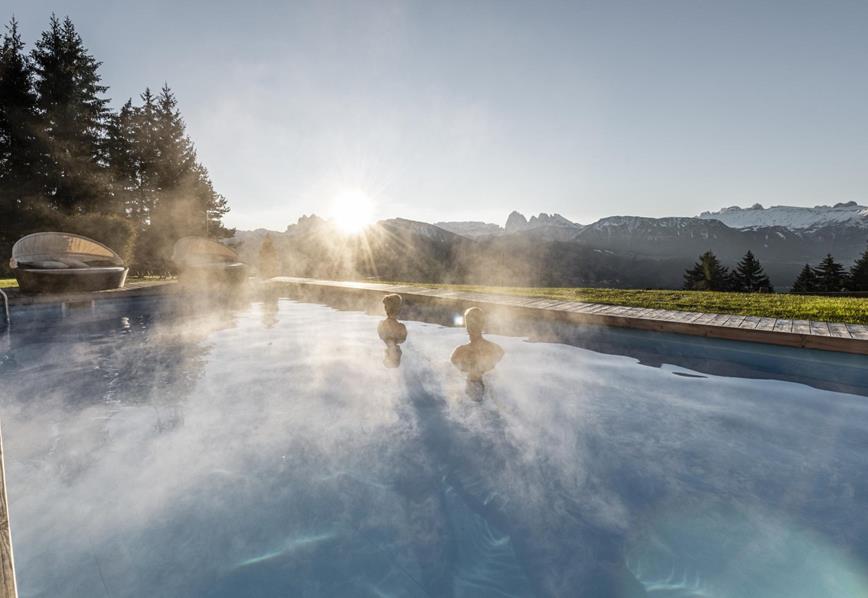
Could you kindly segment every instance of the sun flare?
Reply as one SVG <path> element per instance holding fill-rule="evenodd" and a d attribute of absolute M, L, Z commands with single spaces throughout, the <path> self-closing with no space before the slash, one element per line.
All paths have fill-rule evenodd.
<path fill-rule="evenodd" d="M 360 232 L 374 221 L 375 206 L 373 201 L 365 192 L 358 190 L 345 190 L 335 196 L 331 211 L 331 218 L 339 230 L 348 234 L 354 234 Z"/>

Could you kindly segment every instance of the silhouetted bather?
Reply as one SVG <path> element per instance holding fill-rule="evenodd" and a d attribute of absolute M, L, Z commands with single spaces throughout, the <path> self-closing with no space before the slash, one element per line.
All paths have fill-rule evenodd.
<path fill-rule="evenodd" d="M 452 354 L 451 361 L 459 370 L 467 374 L 467 395 L 476 400 L 481 400 L 484 393 L 483 375 L 494 368 L 503 356 L 504 352 L 500 346 L 483 338 L 482 333 L 485 322 L 485 314 L 480 308 L 472 307 L 465 311 L 464 318 L 465 327 L 470 337 L 470 343 L 457 347 Z"/>
<path fill-rule="evenodd" d="M 390 294 L 383 297 L 383 303 L 387 318 L 380 322 L 378 326 L 378 334 L 381 339 L 386 344 L 386 348 L 383 362 L 386 367 L 394 368 L 400 365 L 402 352 L 398 344 L 405 342 L 407 335 L 407 330 L 405 325 L 397 320 L 403 301 L 401 296 L 397 294 Z"/>

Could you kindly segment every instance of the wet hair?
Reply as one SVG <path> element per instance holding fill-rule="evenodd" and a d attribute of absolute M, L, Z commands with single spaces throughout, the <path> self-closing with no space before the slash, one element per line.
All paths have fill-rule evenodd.
<path fill-rule="evenodd" d="M 465 310 L 464 317 L 465 326 L 469 334 L 481 334 L 485 324 L 485 314 L 482 309 L 476 307 L 472 307 Z"/>
<path fill-rule="evenodd" d="M 397 316 L 401 308 L 403 300 L 400 294 L 388 294 L 383 297 L 383 303 L 387 316 Z"/>

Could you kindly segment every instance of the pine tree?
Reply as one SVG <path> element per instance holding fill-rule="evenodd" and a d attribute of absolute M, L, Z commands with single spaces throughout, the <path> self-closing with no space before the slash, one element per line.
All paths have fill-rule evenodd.
<path fill-rule="evenodd" d="M 808 263 L 803 268 L 792 286 L 792 292 L 797 293 L 811 293 L 817 291 L 817 279 L 813 268 Z"/>
<path fill-rule="evenodd" d="M 748 251 L 733 271 L 731 276 L 732 290 L 744 292 L 773 292 L 773 288 L 758 259 L 754 256 L 752 252 Z"/>
<path fill-rule="evenodd" d="M 861 292 L 868 291 L 868 247 L 862 255 L 854 264 L 849 271 L 847 290 Z"/>
<path fill-rule="evenodd" d="M 843 266 L 835 261 L 831 254 L 828 254 L 815 269 L 815 273 L 817 280 L 817 291 L 822 292 L 839 292 L 846 288 L 847 284 L 847 277 Z"/>
<path fill-rule="evenodd" d="M 698 262 L 690 269 L 685 272 L 684 279 L 684 288 L 688 290 L 704 290 L 721 291 L 728 290 L 730 285 L 730 276 L 727 268 L 721 265 L 718 259 L 710 250 L 701 255 Z"/>
<path fill-rule="evenodd" d="M 68 213 L 110 209 L 107 205 L 111 197 L 105 165 L 106 135 L 109 118 L 108 99 L 102 97 L 109 88 L 100 83 L 101 79 L 98 70 L 101 64 L 86 49 L 71 20 L 67 17 L 62 22 L 52 14 L 49 29 L 43 33 L 31 54 L 34 67 L 40 126 L 39 133 L 46 146 L 49 165 L 44 187 L 45 194 L 51 197 L 54 205 Z"/>

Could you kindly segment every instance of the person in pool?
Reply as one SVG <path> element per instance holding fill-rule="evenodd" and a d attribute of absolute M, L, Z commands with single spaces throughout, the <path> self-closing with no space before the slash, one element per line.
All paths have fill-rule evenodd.
<path fill-rule="evenodd" d="M 467 375 L 467 382 L 466 389 L 468 396 L 477 401 L 482 400 L 485 388 L 482 379 L 484 374 L 494 368 L 504 355 L 504 351 L 499 345 L 483 338 L 482 333 L 485 323 L 485 314 L 479 307 L 471 307 L 464 312 L 464 323 L 470 339 L 470 343 L 456 347 L 451 357 L 451 361 L 459 370 Z"/>
<path fill-rule="evenodd" d="M 395 368 L 400 365 L 402 353 L 400 346 L 407 338 L 407 330 L 405 325 L 397 320 L 403 301 L 401 296 L 397 294 L 390 294 L 383 297 L 384 308 L 387 316 L 378 326 L 378 334 L 382 341 L 386 344 L 386 348 L 383 362 L 386 367 Z"/>

